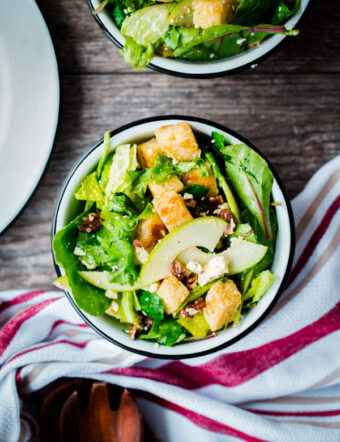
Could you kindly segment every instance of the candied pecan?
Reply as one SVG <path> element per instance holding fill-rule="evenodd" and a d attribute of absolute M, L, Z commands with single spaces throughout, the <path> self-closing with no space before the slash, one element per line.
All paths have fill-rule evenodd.
<path fill-rule="evenodd" d="M 218 196 L 213 196 L 209 198 L 209 203 L 212 205 L 217 206 L 223 203 L 223 199 L 222 199 L 221 195 L 216 195 Z"/>
<path fill-rule="evenodd" d="M 236 224 L 235 219 L 231 212 L 229 208 L 223 207 L 226 204 L 223 204 L 217 208 L 214 212 L 215 214 L 229 223 L 228 226 L 225 231 L 224 235 L 226 236 L 234 232 L 236 227 Z"/>
<path fill-rule="evenodd" d="M 197 285 L 197 279 L 198 279 L 197 275 L 193 275 L 189 277 L 188 276 L 186 285 L 189 290 L 193 290 Z"/>
<path fill-rule="evenodd" d="M 202 297 L 201 297 L 190 303 L 178 314 L 182 318 L 192 317 L 196 315 L 198 313 L 204 308 L 205 308 L 206 304 Z"/>
<path fill-rule="evenodd" d="M 152 328 L 154 321 L 154 319 L 149 317 L 145 317 L 143 320 L 143 325 L 142 323 L 143 329 L 144 331 L 148 332 Z"/>
<path fill-rule="evenodd" d="M 103 221 L 100 216 L 101 212 L 97 211 L 98 212 L 91 212 L 85 215 L 84 220 L 82 224 L 78 226 L 78 230 L 82 232 L 90 233 L 98 231 L 102 226 Z"/>
<path fill-rule="evenodd" d="M 135 247 L 142 248 L 143 246 L 141 242 L 139 241 L 141 240 L 135 239 L 132 241 L 132 243 Z"/>
<path fill-rule="evenodd" d="M 131 340 L 135 340 L 138 334 L 139 328 L 139 326 L 135 324 L 131 323 L 128 332 L 129 336 Z"/>
<path fill-rule="evenodd" d="M 189 276 L 190 276 L 190 272 L 178 261 L 176 260 L 171 263 L 171 271 L 174 276 L 181 281 Z"/>
<path fill-rule="evenodd" d="M 201 206 L 199 205 L 195 206 L 197 207 L 192 208 L 191 213 L 194 218 L 202 217 L 210 215 L 209 214 L 209 210 L 207 210 Z"/>

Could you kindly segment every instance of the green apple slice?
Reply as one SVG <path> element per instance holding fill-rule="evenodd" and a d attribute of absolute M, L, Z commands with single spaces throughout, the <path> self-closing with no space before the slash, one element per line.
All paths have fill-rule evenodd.
<path fill-rule="evenodd" d="M 170 25 L 177 27 L 186 27 L 190 28 L 194 27 L 193 14 L 193 0 L 184 0 L 175 7 L 170 15 L 170 20 L 169 18 Z"/>
<path fill-rule="evenodd" d="M 149 256 L 147 262 L 143 265 L 140 276 L 141 286 L 147 286 L 166 277 L 171 272 L 170 268 L 171 264 L 182 251 L 194 246 L 200 246 L 212 250 L 215 248 L 219 240 L 223 234 L 228 224 L 220 218 L 216 217 L 205 217 L 203 218 L 198 218 L 183 224 L 164 237 L 152 251 Z"/>
<path fill-rule="evenodd" d="M 114 283 L 109 281 L 109 273 L 105 271 L 78 271 L 79 275 L 88 282 L 93 285 L 99 288 L 106 290 L 110 290 L 118 292 L 130 291 L 142 288 L 138 280 L 132 285 L 127 284 L 123 284 Z"/>
<path fill-rule="evenodd" d="M 257 264 L 266 254 L 268 247 L 237 238 L 233 238 L 231 241 L 231 246 L 226 250 L 218 254 L 210 253 L 206 253 L 196 247 L 191 247 L 178 254 L 177 258 L 184 266 L 190 261 L 197 262 L 204 266 L 214 257 L 223 256 L 229 261 L 229 268 L 228 275 L 231 275 L 239 273 Z"/>

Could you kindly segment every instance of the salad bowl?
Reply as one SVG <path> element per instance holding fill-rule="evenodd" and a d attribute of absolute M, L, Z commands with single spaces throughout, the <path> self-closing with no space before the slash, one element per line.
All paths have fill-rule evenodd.
<path fill-rule="evenodd" d="M 240 31 L 235 41 L 230 41 L 230 45 L 246 45 L 248 49 L 237 51 L 226 48 L 224 51 L 226 55 L 210 53 L 210 57 L 203 59 L 200 54 L 189 55 L 185 53 L 183 57 L 178 51 L 183 52 L 182 48 L 177 48 L 178 56 L 174 53 L 175 57 L 168 54 L 171 49 L 171 38 L 178 40 L 178 36 L 163 36 L 165 50 L 158 51 L 143 65 L 162 73 L 185 78 L 214 78 L 238 72 L 250 67 L 254 68 L 264 59 L 274 52 L 285 39 L 287 35 L 297 35 L 296 27 L 309 4 L 310 0 L 297 0 L 294 6 L 293 13 L 287 15 L 287 19 L 280 22 L 276 27 L 285 26 L 280 30 L 276 29 L 274 25 L 258 25 L 245 26 L 244 32 Z M 127 43 L 122 31 L 128 27 L 119 28 L 113 18 L 116 14 L 107 8 L 113 2 L 104 0 L 87 0 L 88 6 L 98 24 L 110 40 L 117 46 L 127 63 L 135 66 L 138 71 L 141 67 L 136 59 L 146 57 L 147 49 L 140 58 L 132 46 L 125 50 Z M 227 34 L 221 37 L 218 33 L 218 26 L 211 27 L 202 31 L 210 31 L 214 34 L 208 45 L 216 40 L 221 43 L 226 41 L 225 37 L 229 38 L 231 32 L 226 24 Z M 161 8 L 170 3 L 160 2 L 155 6 Z M 227 0 L 233 2 L 234 9 L 240 0 Z M 266 17 L 259 16 L 259 23 L 263 23 Z M 244 23 L 235 21 L 237 25 L 244 25 Z M 124 13 L 129 14 L 129 9 L 124 9 Z M 261 7 L 258 2 L 254 8 Z M 221 51 L 219 43 L 217 50 Z M 191 0 L 182 0 L 184 3 Z M 292 4 L 293 0 L 286 1 Z M 277 8 L 281 7 L 278 1 Z M 192 27 L 193 32 L 197 26 Z M 155 21 L 151 16 L 150 21 Z M 170 14 L 170 26 L 171 24 L 171 12 Z M 127 37 L 131 42 L 131 36 Z M 143 38 L 137 39 L 143 42 Z M 231 28 L 234 22 L 232 20 Z M 255 31 L 258 26 L 258 32 Z M 255 38 L 258 34 L 259 38 Z"/>
<path fill-rule="evenodd" d="M 185 116 L 171 115 L 140 120 L 111 131 L 109 141 L 110 151 L 117 155 L 119 146 L 126 147 L 128 142 L 138 146 L 145 145 L 149 146 L 147 141 L 160 129 L 189 125 L 196 137 L 204 143 L 214 134 L 227 139 L 231 146 L 246 146 L 263 163 L 272 179 L 271 196 L 271 208 L 277 220 L 277 225 L 272 258 L 264 273 L 275 275 L 262 296 L 252 302 L 251 308 L 235 323 L 203 339 L 186 339 L 173 342 L 174 346 L 159 345 L 156 340 L 134 339 L 122 330 L 122 324 L 116 319 L 108 315 L 101 315 L 92 314 L 94 309 L 80 308 L 67 285 L 62 286 L 71 304 L 88 325 L 92 327 L 99 335 L 111 342 L 127 350 L 150 357 L 170 359 L 179 359 L 195 357 L 218 351 L 241 339 L 250 332 L 263 320 L 273 307 L 282 293 L 289 276 L 295 247 L 294 224 L 291 206 L 283 185 L 274 168 L 258 149 L 240 135 L 223 126 L 207 120 Z M 65 263 L 61 264 L 59 243 L 60 234 L 78 218 L 84 208 L 84 201 L 79 201 L 79 188 L 83 189 L 82 183 L 95 174 L 94 170 L 100 162 L 105 144 L 108 140 L 107 136 L 96 144 L 77 162 L 68 175 L 63 184 L 58 197 L 53 217 L 52 232 L 55 268 L 60 280 L 65 278 Z M 144 287 L 151 287 L 150 283 L 164 278 L 165 274 L 161 277 L 162 270 L 161 253 L 156 254 L 155 250 L 162 250 L 166 239 L 184 231 L 185 226 L 197 226 L 203 220 L 206 227 L 217 221 L 216 228 L 220 229 L 219 224 L 225 222 L 218 218 L 199 214 L 197 219 L 186 222 L 181 226 L 172 230 L 165 219 L 166 228 L 172 231 L 156 243 L 140 273 L 140 280 L 149 281 Z M 188 242 L 186 247 L 194 245 L 204 246 L 199 242 L 191 244 L 183 234 L 179 242 Z M 165 306 L 166 313 L 173 313 L 174 309 L 168 312 L 165 300 L 161 296 L 161 289 L 159 285 L 157 291 Z M 156 195 L 152 201 L 163 221 L 162 212 L 155 204 Z M 207 254 L 203 249 L 196 249 L 196 254 Z M 180 197 L 183 203 L 186 198 L 187 193 Z M 175 168 L 180 166 L 176 161 L 172 160 Z M 90 212 L 92 225 L 96 221 Z M 78 229 L 86 233 L 92 230 L 80 229 L 78 224 Z M 147 264 L 154 261 L 152 269 Z M 242 239 L 246 237 L 254 231 L 249 231 Z M 111 298 L 111 293 L 105 292 L 106 296 Z M 205 286 L 206 282 L 201 283 L 198 279 L 199 285 Z M 105 218 L 103 210 L 100 216 Z M 95 285 L 100 281 L 91 281 Z M 247 168 L 247 175 L 252 173 Z M 89 274 L 87 271 L 77 273 Z M 203 154 L 208 158 L 207 151 Z M 221 329 L 218 325 L 214 330 Z M 84 263 L 89 270 L 88 263 Z M 204 243 L 206 248 L 210 246 Z M 127 218 L 126 214 L 121 215 Z"/>

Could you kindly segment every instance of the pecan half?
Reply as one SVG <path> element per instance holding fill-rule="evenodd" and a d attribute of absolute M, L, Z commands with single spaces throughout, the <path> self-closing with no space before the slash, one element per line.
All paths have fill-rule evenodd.
<path fill-rule="evenodd" d="M 84 220 L 82 224 L 78 226 L 78 230 L 82 232 L 90 233 L 98 231 L 102 226 L 103 221 L 100 216 L 101 211 L 96 211 L 98 212 L 91 212 L 85 215 Z"/>
<path fill-rule="evenodd" d="M 190 272 L 178 261 L 176 260 L 171 263 L 171 271 L 174 276 L 181 281 L 185 278 L 187 278 L 190 276 Z"/>
<path fill-rule="evenodd" d="M 221 205 L 223 203 L 223 199 L 222 199 L 221 195 L 216 195 L 218 196 L 213 196 L 209 198 L 209 201 L 210 205 L 215 206 Z"/>
<path fill-rule="evenodd" d="M 150 331 L 153 325 L 154 321 L 154 319 L 149 317 L 145 317 L 143 320 L 143 330 L 146 332 Z"/>
<path fill-rule="evenodd" d="M 139 328 L 139 326 L 135 324 L 131 323 L 128 332 L 129 336 L 131 340 L 135 340 L 138 334 Z"/>
<path fill-rule="evenodd" d="M 190 303 L 178 314 L 182 318 L 192 317 L 196 315 L 198 313 L 204 308 L 205 308 L 206 304 L 202 297 L 201 297 Z"/>
<path fill-rule="evenodd" d="M 197 285 L 197 281 L 198 279 L 197 275 L 193 275 L 188 278 L 187 279 L 187 283 L 186 285 L 189 290 L 193 290 Z"/>

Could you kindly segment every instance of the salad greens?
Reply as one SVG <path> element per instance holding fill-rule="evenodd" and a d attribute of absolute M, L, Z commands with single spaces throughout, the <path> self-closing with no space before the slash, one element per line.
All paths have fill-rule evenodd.
<path fill-rule="evenodd" d="M 75 192 L 75 198 L 84 206 L 84 210 L 54 236 L 53 247 L 55 260 L 65 274 L 55 282 L 59 286 L 71 292 L 79 308 L 92 315 L 99 316 L 106 314 L 119 321 L 132 339 L 142 339 L 170 346 L 189 340 L 207 338 L 233 323 L 235 327 L 246 313 L 258 303 L 276 279 L 270 268 L 274 258 L 277 227 L 276 213 L 271 204 L 273 175 L 265 160 L 247 145 L 233 145 L 218 132 L 213 132 L 208 146 L 201 150 L 188 123 L 183 122 L 163 127 L 173 138 L 173 146 L 168 148 L 158 145 L 157 131 L 152 143 L 111 145 L 109 132 L 105 132 L 102 156 L 96 169 L 83 178 Z M 169 258 L 164 275 L 160 280 L 152 279 L 155 272 L 155 264 Z M 190 140 L 178 140 L 184 128 Z M 183 248 L 183 238 L 190 248 Z M 150 279 L 143 284 L 146 273 Z"/>
<path fill-rule="evenodd" d="M 136 71 L 142 69 L 153 59 L 153 55 L 195 61 L 211 61 L 226 58 L 243 52 L 255 45 L 259 44 L 268 36 L 278 34 L 293 36 L 298 34 L 298 30 L 287 30 L 284 26 L 285 22 L 300 9 L 301 0 L 224 0 L 215 8 L 211 8 L 209 2 L 202 0 L 179 0 L 171 2 L 161 3 L 154 0 L 104 0 L 100 6 L 92 13 L 96 14 L 106 8 L 125 39 L 125 46 L 120 52 L 127 64 L 134 66 Z"/>

